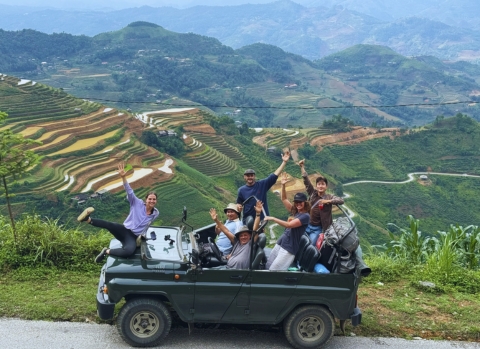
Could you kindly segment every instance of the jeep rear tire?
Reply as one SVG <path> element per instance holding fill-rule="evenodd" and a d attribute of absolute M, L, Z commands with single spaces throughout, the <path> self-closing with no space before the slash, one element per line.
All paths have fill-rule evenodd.
<path fill-rule="evenodd" d="M 288 316 L 284 322 L 284 330 L 287 339 L 294 348 L 301 349 L 318 348 L 328 342 L 333 337 L 335 326 L 335 322 L 331 313 L 325 308 L 321 306 L 303 306 L 296 309 Z"/>
<path fill-rule="evenodd" d="M 149 298 L 140 298 L 127 302 L 122 308 L 118 316 L 116 326 L 122 338 L 129 344 L 134 347 L 142 346 L 147 347 L 158 346 L 170 331 L 172 320 L 170 312 L 161 301 Z"/>

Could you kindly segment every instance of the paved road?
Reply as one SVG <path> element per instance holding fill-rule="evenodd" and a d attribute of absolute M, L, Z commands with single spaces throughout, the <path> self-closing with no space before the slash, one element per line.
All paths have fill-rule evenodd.
<path fill-rule="evenodd" d="M 115 326 L 81 323 L 30 321 L 0 318 L 0 349 L 7 349 L 64 349 L 114 349 L 130 348 L 121 338 L 118 334 Z M 189 335 L 187 328 L 177 327 L 172 330 L 160 348 L 165 349 L 196 349 L 200 348 L 213 349 L 254 349 L 291 348 L 281 331 L 273 329 L 260 331 L 241 329 L 194 329 L 193 333 Z M 453 348 L 480 349 L 480 343 L 416 340 L 408 340 L 392 338 L 382 338 L 348 337 L 336 336 L 323 349 L 410 349 L 449 349 Z"/>

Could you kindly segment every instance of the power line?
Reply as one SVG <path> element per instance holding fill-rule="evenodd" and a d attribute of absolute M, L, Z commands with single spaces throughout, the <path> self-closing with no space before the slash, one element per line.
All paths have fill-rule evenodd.
<path fill-rule="evenodd" d="M 245 106 L 217 105 L 197 104 L 181 104 L 160 102 L 144 101 L 125 101 L 91 97 L 81 97 L 73 96 L 81 99 L 104 102 L 127 104 L 154 104 L 172 107 L 198 107 L 219 108 L 252 109 L 263 109 L 286 110 L 311 110 L 334 109 L 346 109 L 361 108 L 368 109 L 408 107 L 427 106 L 425 107 L 432 106 L 454 105 L 465 104 L 478 104 L 479 102 L 470 100 L 464 101 L 441 102 L 435 103 L 412 103 L 392 105 L 378 105 L 374 106 L 370 105 L 353 105 L 331 106 L 319 106 L 321 107 L 310 106 L 306 107 L 290 106 Z M 59 80 L 51 79 L 52 80 L 61 83 Z"/>
<path fill-rule="evenodd" d="M 332 106 L 322 106 L 318 107 L 312 106 L 306 107 L 290 106 L 292 107 L 284 106 L 286 107 L 277 106 L 242 106 L 220 105 L 192 104 L 183 104 L 159 102 L 137 101 L 126 101 L 84 97 L 76 97 L 82 99 L 113 103 L 132 104 L 154 104 L 167 106 L 184 107 L 202 107 L 214 108 L 259 109 L 269 109 L 286 110 L 290 109 L 305 110 L 337 109 L 366 108 L 391 108 L 404 107 L 427 106 L 457 105 L 460 104 L 477 104 L 480 102 L 472 101 L 457 101 L 433 103 L 415 103 L 391 105 L 378 105 L 374 106 L 368 105 L 354 105 Z"/>

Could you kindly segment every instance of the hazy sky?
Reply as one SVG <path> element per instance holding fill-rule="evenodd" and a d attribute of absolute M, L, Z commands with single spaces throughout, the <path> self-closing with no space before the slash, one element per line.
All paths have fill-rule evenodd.
<path fill-rule="evenodd" d="M 169 6 L 180 8 L 191 7 L 197 5 L 208 5 L 217 6 L 236 5 L 250 3 L 269 3 L 277 0 L 118 0 L 114 1 L 108 0 L 43 0 L 40 2 L 37 0 L 0 0 L 0 4 L 20 6 L 51 7 L 65 9 L 107 9 L 117 9 L 135 7 L 146 5 L 154 7 Z M 312 2 L 312 0 L 294 0 L 294 2 L 305 4 Z"/>

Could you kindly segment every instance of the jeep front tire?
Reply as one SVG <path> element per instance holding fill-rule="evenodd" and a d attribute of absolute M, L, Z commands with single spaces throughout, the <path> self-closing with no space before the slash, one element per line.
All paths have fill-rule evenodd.
<path fill-rule="evenodd" d="M 170 331 L 172 319 L 169 311 L 161 301 L 149 298 L 139 298 L 128 302 L 123 306 L 118 316 L 116 325 L 121 337 L 129 344 L 134 347 L 147 347 L 158 346 Z"/>
<path fill-rule="evenodd" d="M 329 310 L 321 306 L 303 306 L 296 309 L 288 316 L 284 322 L 284 331 L 287 339 L 294 348 L 301 349 L 318 348 L 328 342 L 333 337 L 335 326 L 335 322 L 333 317 Z"/>

